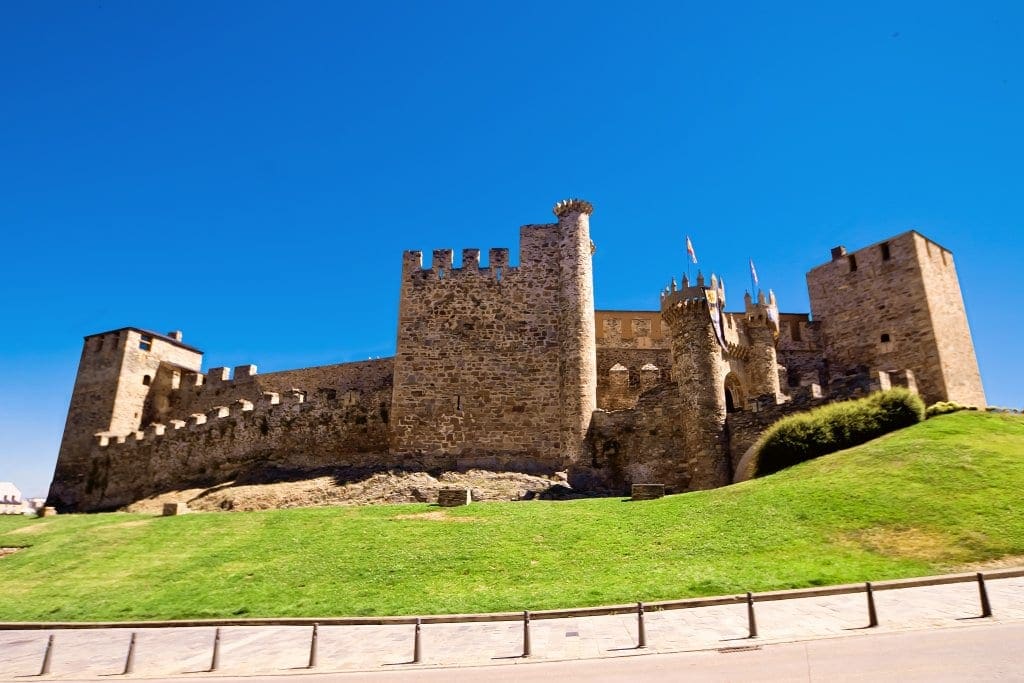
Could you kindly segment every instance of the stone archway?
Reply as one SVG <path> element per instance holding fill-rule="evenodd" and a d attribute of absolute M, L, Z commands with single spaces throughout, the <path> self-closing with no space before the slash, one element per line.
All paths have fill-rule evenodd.
<path fill-rule="evenodd" d="M 727 374 L 724 382 L 725 400 L 727 414 L 742 410 L 745 400 L 745 396 L 742 385 L 738 377 L 733 371 Z"/>

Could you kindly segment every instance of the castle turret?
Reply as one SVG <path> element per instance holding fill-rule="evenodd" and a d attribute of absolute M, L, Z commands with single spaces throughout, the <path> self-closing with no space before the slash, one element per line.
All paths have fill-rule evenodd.
<path fill-rule="evenodd" d="M 578 458 L 593 412 L 597 407 L 597 371 L 592 256 L 594 249 L 589 232 L 589 218 L 593 210 L 591 203 L 578 199 L 569 199 L 556 204 L 553 211 L 558 219 L 560 320 L 562 435 L 563 450 L 570 461 Z"/>
<path fill-rule="evenodd" d="M 724 290 L 718 281 L 713 288 L 706 287 L 703 275 L 698 273 L 696 286 L 690 286 L 688 279 L 684 278 L 682 287 L 677 289 L 674 285 L 662 295 L 661 306 L 663 320 L 669 326 L 673 360 L 673 373 L 678 385 L 682 410 L 680 418 L 684 427 L 685 456 L 688 460 L 692 489 L 704 489 L 725 485 L 730 481 L 729 458 L 725 429 L 726 413 L 725 380 L 728 369 L 723 357 L 723 342 L 719 318 Z"/>
<path fill-rule="evenodd" d="M 97 434 L 124 436 L 140 429 L 146 400 L 161 362 L 173 363 L 185 370 L 199 371 L 203 352 L 182 343 L 180 331 L 162 335 L 134 328 L 123 328 L 85 337 L 54 476 L 49 492 L 47 505 L 56 507 L 60 511 L 75 511 L 84 496 L 103 484 L 92 474 L 96 469 L 90 461 Z"/>
<path fill-rule="evenodd" d="M 745 364 L 749 395 L 752 398 L 768 395 L 778 398 L 781 394 L 776 348 L 779 332 L 779 317 L 774 293 L 770 291 L 767 298 L 763 291 L 759 291 L 756 304 L 748 292 L 744 298 L 745 306 L 744 323 L 749 345 L 745 360 Z"/>

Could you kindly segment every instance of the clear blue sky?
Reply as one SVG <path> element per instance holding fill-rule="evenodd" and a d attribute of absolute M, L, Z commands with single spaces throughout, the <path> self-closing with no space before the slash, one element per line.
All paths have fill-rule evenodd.
<path fill-rule="evenodd" d="M 604 308 L 656 308 L 659 288 L 685 269 L 683 235 L 691 234 L 702 266 L 725 276 L 732 309 L 741 301 L 750 256 L 786 311 L 807 311 L 804 274 L 840 243 L 853 249 L 914 227 L 954 251 L 990 403 L 1024 405 L 1021 317 L 1012 303 L 1024 288 L 1024 4 L 1017 2 L 698 3 L 164 2 L 95 0 L 76 2 L 7 2 L 0 5 L 0 227 L 3 231 L 0 333 L 0 480 L 14 480 L 26 494 L 44 494 L 52 472 L 83 335 L 126 325 L 185 332 L 185 341 L 206 350 L 206 367 L 254 362 L 264 371 L 392 354 L 401 250 L 516 245 L 519 224 L 550 221 L 554 201 L 577 195 L 593 201 L 597 304 Z"/>

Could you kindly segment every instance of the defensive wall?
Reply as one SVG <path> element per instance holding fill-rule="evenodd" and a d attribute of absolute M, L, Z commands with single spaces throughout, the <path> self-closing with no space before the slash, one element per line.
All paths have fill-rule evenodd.
<path fill-rule="evenodd" d="M 745 293 L 742 310 L 726 311 L 726 285 L 714 275 L 672 280 L 661 294 L 659 311 L 594 310 L 590 204 L 578 199 L 555 204 L 556 223 L 523 225 L 517 265 L 511 265 L 509 249 L 491 249 L 485 266 L 477 249 L 463 249 L 458 264 L 451 249 L 434 249 L 428 264 L 419 251 L 406 251 L 401 262 L 396 357 L 260 374 L 252 364 L 201 371 L 203 352 L 183 342 L 180 331 L 163 335 L 132 327 L 86 336 L 48 503 L 63 511 L 111 509 L 163 491 L 330 470 L 342 478 L 391 468 L 432 472 L 473 468 L 543 473 L 567 470 L 574 488 L 620 494 L 633 483 L 662 482 L 671 492 L 726 486 L 759 434 L 780 416 L 894 385 L 918 387 L 927 402 L 950 399 L 982 407 L 985 402 L 951 253 L 913 231 L 849 254 L 838 246 L 831 261 L 807 273 L 812 313 L 780 313 L 773 292 Z"/>
<path fill-rule="evenodd" d="M 184 378 L 188 383 L 169 393 L 177 410 L 166 409 L 161 420 L 124 434 L 100 433 L 96 439 L 80 505 L 89 510 L 113 509 L 154 494 L 185 488 L 207 487 L 239 479 L 256 481 L 301 470 L 348 469 L 357 472 L 372 472 L 400 465 L 418 470 L 424 464 L 389 458 L 388 440 L 391 358 L 256 376 L 254 366 L 245 366 L 246 373 L 232 380 L 222 367 L 204 375 L 189 372 Z M 312 380 L 305 389 L 297 389 L 295 380 Z"/>

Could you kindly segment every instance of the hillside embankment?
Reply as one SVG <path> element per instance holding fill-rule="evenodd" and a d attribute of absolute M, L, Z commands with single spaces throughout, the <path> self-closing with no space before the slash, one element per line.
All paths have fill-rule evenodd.
<path fill-rule="evenodd" d="M 162 517 L 147 513 L 72 515 L 38 519 L 0 518 L 0 547 L 21 549 L 0 558 L 0 620 L 111 620 L 257 616 L 324 616 L 483 612 L 611 604 L 888 579 L 1015 564 L 1024 559 L 1024 510 L 1019 503 L 1024 484 L 1024 417 L 962 411 L 938 417 L 847 450 L 812 460 L 766 477 L 723 488 L 639 502 L 613 498 L 554 501 L 485 502 L 444 510 L 428 503 L 327 507 Z"/>

